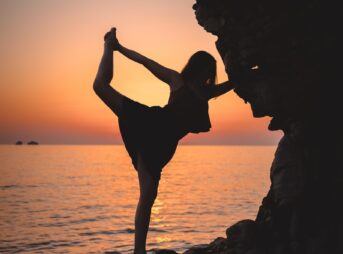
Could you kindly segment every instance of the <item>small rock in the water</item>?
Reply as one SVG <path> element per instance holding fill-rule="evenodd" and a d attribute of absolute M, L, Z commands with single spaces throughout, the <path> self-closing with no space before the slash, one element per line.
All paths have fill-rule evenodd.
<path fill-rule="evenodd" d="M 38 142 L 34 141 L 31 141 L 26 144 L 30 145 L 38 145 Z"/>
<path fill-rule="evenodd" d="M 16 142 L 16 145 L 22 145 L 23 143 L 23 142 L 19 140 L 19 141 Z"/>

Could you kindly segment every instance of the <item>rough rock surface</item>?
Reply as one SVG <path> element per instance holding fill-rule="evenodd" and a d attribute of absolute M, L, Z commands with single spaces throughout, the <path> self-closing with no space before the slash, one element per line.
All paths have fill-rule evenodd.
<path fill-rule="evenodd" d="M 272 116 L 269 130 L 282 130 L 284 134 L 275 153 L 275 158 L 271 166 L 271 184 L 269 192 L 263 200 L 255 220 L 243 220 L 227 229 L 227 239 L 219 238 L 208 245 L 192 248 L 185 253 L 190 254 L 210 253 L 227 254 L 308 254 L 343 253 L 343 167 L 342 112 L 340 87 L 342 82 L 340 78 L 342 53 L 340 40 L 342 11 L 338 1 L 306 0 L 289 1 L 262 0 L 258 1 L 246 0 L 197 0 L 193 8 L 198 22 L 207 31 L 218 37 L 216 45 L 224 63 L 229 78 L 237 84 L 235 91 L 242 99 L 250 104 L 254 117 Z"/>

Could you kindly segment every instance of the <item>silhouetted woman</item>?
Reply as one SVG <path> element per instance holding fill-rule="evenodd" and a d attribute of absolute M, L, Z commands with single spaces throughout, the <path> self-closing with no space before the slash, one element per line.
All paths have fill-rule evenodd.
<path fill-rule="evenodd" d="M 211 55 L 203 51 L 196 52 L 189 60 L 181 73 L 165 67 L 146 57 L 121 45 L 116 36 L 116 29 L 112 28 L 105 36 L 104 51 L 94 83 L 94 89 L 96 93 L 111 110 L 118 116 L 120 131 L 126 148 L 132 160 L 134 167 L 138 173 L 140 189 L 140 195 L 135 217 L 135 254 L 146 254 L 145 247 L 151 212 L 158 190 L 158 186 L 162 169 L 173 157 L 179 140 L 187 134 L 192 133 L 206 132 L 210 130 L 211 125 L 208 113 L 208 100 L 221 95 L 233 89 L 233 85 L 227 82 L 215 86 L 216 72 L 216 61 Z M 134 101 L 124 96 L 110 86 L 113 75 L 113 51 L 117 51 L 132 60 L 143 65 L 159 79 L 170 86 L 170 94 L 168 104 L 163 107 L 156 106 L 150 107 Z"/>

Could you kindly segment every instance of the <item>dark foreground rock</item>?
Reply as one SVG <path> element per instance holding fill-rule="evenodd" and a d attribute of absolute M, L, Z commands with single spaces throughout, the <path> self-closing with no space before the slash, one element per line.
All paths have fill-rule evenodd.
<path fill-rule="evenodd" d="M 154 249 L 150 251 L 153 251 L 154 254 L 176 254 L 178 253 L 173 250 L 165 249 Z"/>
<path fill-rule="evenodd" d="M 209 244 L 207 244 L 195 246 L 186 251 L 184 254 L 198 254 L 215 253 L 219 253 L 217 254 L 224 253 L 228 249 L 227 242 L 225 238 L 219 237 Z"/>
<path fill-rule="evenodd" d="M 185 252 L 182 254 L 208 254 L 212 253 L 212 254 L 216 253 L 220 254 L 222 253 L 226 253 L 225 251 L 229 250 L 228 249 L 227 239 L 225 238 L 219 237 L 216 239 L 208 244 L 195 245 Z M 148 251 L 148 253 L 161 254 L 179 254 L 173 250 L 165 249 L 153 249 Z"/>
<path fill-rule="evenodd" d="M 218 250 L 196 250 L 189 253 L 272 254 L 304 254 L 343 253 L 343 161 L 342 109 L 341 102 L 343 97 L 341 93 L 342 45 L 340 38 L 342 9 L 337 2 L 316 0 L 285 1 L 265 0 L 260 1 L 246 0 L 197 0 L 194 9 L 198 22 L 207 31 L 218 37 L 216 45 L 224 63 L 229 79 L 237 84 L 235 91 L 245 102 L 250 103 L 254 117 L 272 116 L 269 130 L 280 130 L 285 133 L 278 145 L 270 172 L 271 184 L 270 189 L 263 201 L 254 221 L 247 220 L 236 223 L 227 230 L 227 241 L 222 241 Z"/>

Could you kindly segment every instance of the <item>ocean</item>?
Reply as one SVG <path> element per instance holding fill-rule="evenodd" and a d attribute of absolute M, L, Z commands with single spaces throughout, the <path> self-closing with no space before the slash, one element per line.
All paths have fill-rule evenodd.
<path fill-rule="evenodd" d="M 0 252 L 11 253 L 23 252 L 28 253 L 101 253 L 118 251 L 122 253 L 132 253 L 134 234 L 134 215 L 139 193 L 138 178 L 124 147 L 111 145 L 46 145 L 30 146 L 0 145 Z M 208 243 L 218 237 L 225 237 L 225 229 L 241 219 L 254 219 L 263 198 L 266 194 L 270 185 L 269 173 L 276 146 L 179 146 L 173 159 L 163 170 L 159 188 L 159 193 L 153 208 L 146 249 L 161 248 L 169 248 L 181 252 L 194 245 Z"/>

